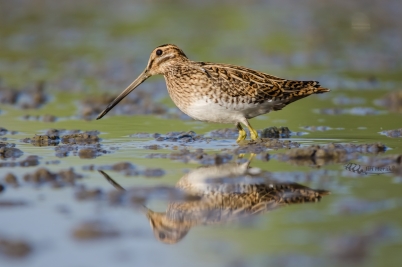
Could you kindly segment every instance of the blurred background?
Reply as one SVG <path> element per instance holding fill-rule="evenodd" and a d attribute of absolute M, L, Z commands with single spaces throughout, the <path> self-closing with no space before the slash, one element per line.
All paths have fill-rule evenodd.
<path fill-rule="evenodd" d="M 167 155 L 182 146 L 192 151 L 199 147 L 212 155 L 236 148 L 234 140 L 218 134 L 218 141 L 210 141 L 176 147 L 168 142 L 156 142 L 152 137 L 174 131 L 194 131 L 200 135 L 213 136 L 213 131 L 233 126 L 195 122 L 180 112 L 169 98 L 163 77 L 152 77 L 100 121 L 93 121 L 97 114 L 145 68 L 151 51 L 157 46 L 168 43 L 178 45 L 191 60 L 241 65 L 287 79 L 318 80 L 323 86 L 332 89 L 330 93 L 303 99 L 281 111 L 254 119 L 251 123 L 260 130 L 270 126 L 288 126 L 295 134 L 290 139 L 305 145 L 325 145 L 333 142 L 353 145 L 382 143 L 388 149 L 382 154 L 358 152 L 352 159 L 368 165 L 378 161 L 395 163 L 402 153 L 401 134 L 402 92 L 402 2 L 398 0 L 372 0 L 358 1 L 336 0 L 236 0 L 228 1 L 81 0 L 60 1 L 42 0 L 0 0 L 0 147 L 15 148 L 21 151 L 9 157 L 0 150 L 0 266 L 7 266 L 132 266 L 162 265 L 167 266 L 399 266 L 401 259 L 401 173 L 362 176 L 344 169 L 348 161 L 301 164 L 278 160 L 285 149 L 267 151 L 272 155 L 270 162 L 260 155 L 251 165 L 272 173 L 275 177 L 330 191 L 331 195 L 314 205 L 297 205 L 278 210 L 251 221 L 222 225 L 194 227 L 181 243 L 169 246 L 156 241 L 145 215 L 126 206 L 116 208 L 101 201 L 83 202 L 77 191 L 85 187 L 102 193 L 113 191 L 112 186 L 95 170 L 107 164 L 129 162 L 141 170 L 134 177 L 111 168 L 110 173 L 123 187 L 174 186 L 181 176 L 207 163 L 175 161 L 160 155 L 152 156 L 150 150 Z M 49 133 L 49 129 L 89 131 L 102 138 L 89 154 L 81 153 L 83 147 L 39 146 L 30 141 L 37 134 Z M 78 174 L 77 186 L 54 189 L 45 182 L 34 186 L 29 182 L 33 173 L 57 173 L 64 169 Z M 88 241 L 76 234 L 82 223 L 88 221 L 112 224 L 112 229 L 95 224 L 107 237 Z M 162 169 L 159 179 L 150 179 L 144 168 Z M 23 246 L 9 252 L 11 240 L 22 240 Z M 19 188 L 8 186 L 11 173 L 20 183 Z M 14 201 L 28 205 L 20 208 L 8 208 Z M 166 205 L 158 202 L 155 207 L 160 211 L 166 210 Z M 36 156 L 33 161 L 20 161 L 29 156 Z"/>
<path fill-rule="evenodd" d="M 45 79 L 54 83 L 54 89 L 60 89 L 60 83 L 69 90 L 95 88 L 99 90 L 113 90 L 127 84 L 145 65 L 151 51 L 158 45 L 172 43 L 182 48 L 190 58 L 196 61 L 207 61 L 240 64 L 260 70 L 293 77 L 301 75 L 311 76 L 328 75 L 334 80 L 340 77 L 394 79 L 400 77 L 401 69 L 402 25 L 400 0 L 376 1 L 324 1 L 313 0 L 291 1 L 150 1 L 93 1 L 89 0 L 56 2 L 40 0 L 26 1 L 6 1 L 1 1 L 1 35 L 0 54 L 2 80 L 8 84 L 20 84 L 24 81 Z M 124 63 L 134 66 L 135 71 L 121 67 Z"/>

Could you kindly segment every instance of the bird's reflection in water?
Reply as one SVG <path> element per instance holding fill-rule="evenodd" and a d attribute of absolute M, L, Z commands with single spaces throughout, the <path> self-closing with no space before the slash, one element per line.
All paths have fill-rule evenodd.
<path fill-rule="evenodd" d="M 330 194 L 325 190 L 315 190 L 299 184 L 290 182 L 278 182 L 271 178 L 269 172 L 262 172 L 254 168 L 250 168 L 250 161 L 240 164 L 232 163 L 202 167 L 191 171 L 182 177 L 178 182 L 175 187 L 189 194 L 199 196 L 198 200 L 184 201 L 171 201 L 168 206 L 166 212 L 155 212 L 143 206 L 156 238 L 164 243 L 173 244 L 183 239 L 191 228 L 198 225 L 222 224 L 231 221 L 245 218 L 262 213 L 290 204 L 310 202 L 317 202 L 324 195 Z M 102 173 L 117 189 L 123 189 L 102 171 Z"/>

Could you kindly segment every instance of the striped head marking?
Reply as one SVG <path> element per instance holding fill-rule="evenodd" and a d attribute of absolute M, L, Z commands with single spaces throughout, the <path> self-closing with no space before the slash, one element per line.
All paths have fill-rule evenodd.
<path fill-rule="evenodd" d="M 188 60 L 186 55 L 184 53 L 178 46 L 171 44 L 166 44 L 157 47 L 153 51 L 150 56 L 146 70 L 150 76 L 152 75 L 163 74 L 169 70 L 169 66 L 173 65 L 178 62 L 182 62 Z"/>

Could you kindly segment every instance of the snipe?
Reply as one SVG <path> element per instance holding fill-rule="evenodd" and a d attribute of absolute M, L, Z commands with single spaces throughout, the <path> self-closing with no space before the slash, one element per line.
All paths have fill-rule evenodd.
<path fill-rule="evenodd" d="M 202 62 L 196 62 L 189 60 L 182 50 L 175 45 L 167 44 L 155 48 L 151 55 L 147 66 L 137 79 L 126 88 L 96 119 L 100 119 L 105 115 L 126 96 L 149 77 L 158 74 L 164 75 L 170 97 L 179 109 L 189 116 L 197 120 L 221 123 L 234 123 L 239 131 L 238 142 L 246 139 L 247 135 L 241 124 L 247 125 L 253 140 L 258 138 L 257 131 L 249 124 L 248 119 L 273 111 L 280 110 L 287 105 L 312 94 L 329 92 L 329 89 L 321 87 L 317 81 L 300 81 L 288 80 L 239 66 L 225 64 Z"/>

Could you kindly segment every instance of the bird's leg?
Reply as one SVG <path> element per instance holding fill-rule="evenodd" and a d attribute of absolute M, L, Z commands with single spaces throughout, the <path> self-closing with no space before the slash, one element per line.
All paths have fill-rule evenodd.
<path fill-rule="evenodd" d="M 239 134 L 237 139 L 236 142 L 240 142 L 246 139 L 247 135 L 246 131 L 243 128 L 239 122 L 238 123 L 237 121 L 236 126 L 239 131 Z"/>
<path fill-rule="evenodd" d="M 258 138 L 258 134 L 256 130 L 251 126 L 247 119 L 244 119 L 243 123 L 246 125 L 250 132 L 251 138 L 253 140 L 257 140 Z"/>

